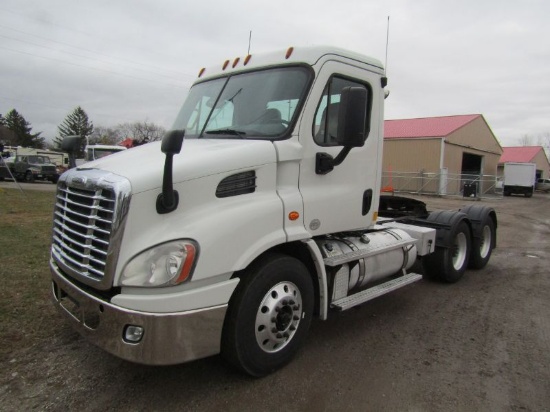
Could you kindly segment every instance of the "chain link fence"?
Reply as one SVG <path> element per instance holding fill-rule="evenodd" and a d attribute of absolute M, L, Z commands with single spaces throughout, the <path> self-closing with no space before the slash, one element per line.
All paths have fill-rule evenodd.
<path fill-rule="evenodd" d="M 502 197 L 502 184 L 499 180 L 496 175 L 466 174 L 450 174 L 444 169 L 438 173 L 419 171 L 421 172 L 401 172 L 387 171 L 383 172 L 382 188 L 386 192 L 402 192 L 420 194 L 472 197 Z"/>

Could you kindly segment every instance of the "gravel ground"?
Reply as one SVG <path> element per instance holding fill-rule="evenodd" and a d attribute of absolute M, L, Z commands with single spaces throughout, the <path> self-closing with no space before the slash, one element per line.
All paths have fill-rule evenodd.
<path fill-rule="evenodd" d="M 187 364 L 168 367 L 148 367 L 129 363 L 115 358 L 87 343 L 60 320 L 58 330 L 52 330 L 50 338 L 29 349 L 20 349 L 5 340 L 2 345 L 13 345 L 13 355 L 0 371 L 0 411 L 36 410 L 137 411 L 165 410 L 306 411 L 327 410 L 394 411 L 550 411 L 550 279 L 548 265 L 550 254 L 550 195 L 537 194 L 532 198 L 514 197 L 480 202 L 495 207 L 499 218 L 498 245 L 487 267 L 480 271 L 469 271 L 459 283 L 451 285 L 422 281 L 345 312 L 331 314 L 328 321 L 314 321 L 306 344 L 293 362 L 279 372 L 259 380 L 247 378 L 228 369 L 218 356 Z M 455 208 L 465 204 L 468 200 L 423 197 L 430 210 Z"/>

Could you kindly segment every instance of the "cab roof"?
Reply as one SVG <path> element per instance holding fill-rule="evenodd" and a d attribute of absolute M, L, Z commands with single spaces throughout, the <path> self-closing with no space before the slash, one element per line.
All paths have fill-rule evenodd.
<path fill-rule="evenodd" d="M 374 71 L 383 74 L 383 65 L 379 60 L 343 49 L 325 46 L 317 46 L 313 47 L 291 47 L 286 50 L 281 50 L 273 52 L 260 54 L 253 54 L 242 57 L 237 57 L 220 62 L 219 65 L 201 69 L 199 73 L 199 80 L 218 77 L 227 74 L 267 67 L 271 67 L 283 64 L 306 64 L 312 66 L 316 64 L 322 57 L 331 56 L 347 59 L 371 66 Z"/>

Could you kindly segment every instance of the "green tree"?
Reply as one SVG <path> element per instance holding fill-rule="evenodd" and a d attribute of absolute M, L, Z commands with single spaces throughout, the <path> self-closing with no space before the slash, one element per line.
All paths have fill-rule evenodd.
<path fill-rule="evenodd" d="M 13 145 L 36 148 L 44 148 L 44 138 L 40 136 L 41 132 L 37 133 L 32 133 L 32 128 L 29 122 L 19 113 L 14 109 L 13 109 L 7 113 L 5 119 L 6 126 L 15 134 L 15 141 Z"/>
<path fill-rule="evenodd" d="M 7 126 L 7 123 L 5 118 L 3 117 L 1 113 L 0 114 L 0 126 Z"/>
<path fill-rule="evenodd" d="M 86 136 L 92 135 L 94 128 L 93 124 L 89 119 L 85 111 L 79 106 L 78 106 L 68 115 L 58 127 L 58 137 L 54 138 L 54 143 L 59 149 L 64 138 L 68 136 L 80 136 L 80 154 L 76 154 L 79 156 L 83 154 L 86 143 Z"/>

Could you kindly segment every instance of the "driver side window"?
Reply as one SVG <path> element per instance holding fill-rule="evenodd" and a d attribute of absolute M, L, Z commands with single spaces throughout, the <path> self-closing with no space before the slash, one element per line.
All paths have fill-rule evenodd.
<path fill-rule="evenodd" d="M 361 87 L 366 89 L 369 94 L 369 90 L 364 84 L 351 80 L 334 76 L 329 81 L 325 87 L 324 91 L 316 111 L 313 127 L 313 131 L 314 141 L 321 146 L 338 146 L 337 140 L 338 120 L 340 98 L 343 87 Z"/>

